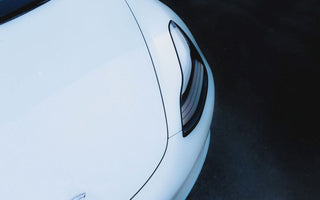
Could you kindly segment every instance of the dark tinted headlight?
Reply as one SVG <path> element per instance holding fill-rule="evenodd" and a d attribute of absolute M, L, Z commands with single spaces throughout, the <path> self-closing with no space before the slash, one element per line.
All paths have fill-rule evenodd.
<path fill-rule="evenodd" d="M 180 105 L 181 109 L 181 118 L 183 129 L 183 136 L 187 136 L 194 128 L 200 120 L 204 107 L 207 93 L 208 79 L 206 69 L 199 53 L 194 46 L 191 41 L 178 25 L 171 21 L 169 27 L 172 39 L 175 46 L 177 55 L 179 60 L 183 79 L 181 89 Z"/>

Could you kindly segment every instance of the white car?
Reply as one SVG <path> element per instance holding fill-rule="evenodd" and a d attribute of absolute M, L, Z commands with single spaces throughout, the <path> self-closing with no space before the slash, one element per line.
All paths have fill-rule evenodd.
<path fill-rule="evenodd" d="M 214 84 L 211 70 L 208 64 L 187 27 L 178 16 L 161 2 L 154 0 L 55 0 L 48 1 L 37 0 L 0 0 L 0 179 L 0 199 L 11 200 L 94 200 L 117 199 L 184 199 L 189 193 L 199 174 L 205 159 L 210 139 L 210 126 L 213 114 L 214 102 Z"/>

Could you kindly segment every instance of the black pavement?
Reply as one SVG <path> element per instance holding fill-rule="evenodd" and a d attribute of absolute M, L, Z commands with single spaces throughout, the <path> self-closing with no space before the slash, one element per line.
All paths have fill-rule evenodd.
<path fill-rule="evenodd" d="M 289 199 L 316 200 L 320 199 L 320 156 L 319 105 L 320 55 L 320 1 L 316 0 L 298 1 L 290 0 L 162 0 L 182 17 L 193 33 L 212 68 L 216 86 L 216 101 L 214 119 L 212 127 L 213 135 L 206 162 L 195 186 L 187 199 L 228 199 L 264 200 Z"/>

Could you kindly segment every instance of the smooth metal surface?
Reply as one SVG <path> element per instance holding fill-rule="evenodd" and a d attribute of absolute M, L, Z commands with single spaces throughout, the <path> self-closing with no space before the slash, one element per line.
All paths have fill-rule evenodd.
<path fill-rule="evenodd" d="M 80 191 L 86 191 L 87 199 L 129 199 L 146 182 L 158 165 L 165 151 L 168 138 L 164 111 L 160 93 L 153 66 L 144 41 L 137 25 L 125 2 L 116 0 L 99 0 L 94 2 L 82 0 L 53 0 L 22 16 L 0 26 L 0 178 L 0 192 L 3 199 L 13 200 L 18 199 L 47 200 L 70 199 Z"/>

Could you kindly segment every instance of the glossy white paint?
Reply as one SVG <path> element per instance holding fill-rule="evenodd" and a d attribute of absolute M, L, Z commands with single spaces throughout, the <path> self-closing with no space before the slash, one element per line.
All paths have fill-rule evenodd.
<path fill-rule="evenodd" d="M 11 200 L 21 199 L 44 200 L 71 199 L 79 194 L 86 193 L 86 199 L 94 200 L 105 199 L 128 199 L 137 192 L 155 170 L 165 151 L 167 144 L 167 130 L 165 116 L 159 88 L 151 60 L 139 29 L 125 2 L 116 0 L 98 0 L 94 1 L 76 0 L 53 0 L 22 16 L 0 26 L 0 183 L 1 198 Z"/>
<path fill-rule="evenodd" d="M 154 62 L 165 105 L 167 115 L 169 132 L 169 140 L 166 153 L 161 163 L 153 175 L 143 188 L 137 194 L 133 199 L 160 199 L 174 199 L 178 200 L 186 198 L 193 186 L 200 172 L 205 159 L 209 144 L 210 138 L 210 127 L 213 115 L 215 96 L 214 82 L 211 70 L 204 56 L 201 52 L 194 38 L 189 30 L 182 20 L 170 9 L 159 1 L 155 0 L 127 0 L 141 28 L 147 43 Z M 204 62 L 208 75 L 208 90 L 206 102 L 200 121 L 193 131 L 185 139 L 182 135 L 182 129 L 181 125 L 179 96 L 182 82 L 181 73 L 177 56 L 168 29 L 168 25 L 171 20 L 178 24 L 191 40 L 200 54 Z"/>
<path fill-rule="evenodd" d="M 182 131 L 169 139 L 168 147 L 165 155 L 161 163 L 149 181 L 135 197 L 134 199 L 144 200 L 145 199 L 155 199 L 153 200 L 171 199 L 176 200 L 185 199 L 191 190 L 202 168 L 208 149 L 210 137 L 210 127 L 213 114 L 214 104 L 214 83 L 211 71 L 208 74 L 209 84 L 207 98 L 205 107 L 201 118 L 198 124 L 191 134 L 186 137 L 182 137 Z M 207 66 L 207 70 L 211 70 L 208 68 Z"/>
<path fill-rule="evenodd" d="M 206 154 L 210 138 L 209 131 L 212 117 L 214 101 L 214 87 L 212 74 L 192 35 L 180 18 L 163 4 L 156 0 L 127 0 L 128 6 L 124 0 L 98 0 L 94 1 L 74 0 L 53 0 L 22 16 L 0 26 L 0 192 L 3 199 L 18 199 L 47 200 L 82 198 L 85 193 L 88 200 L 111 199 L 129 199 L 135 195 L 134 199 L 183 199 L 190 191 L 202 167 Z M 188 137 L 183 138 L 182 133 L 180 109 L 180 94 L 182 83 L 182 75 L 177 56 L 169 31 L 169 20 L 174 20 L 188 35 L 204 59 L 208 72 L 209 84 L 207 100 L 203 114 L 198 125 Z"/>
<path fill-rule="evenodd" d="M 159 1 L 155 0 L 127 0 L 128 3 L 133 11 L 145 38 L 153 60 L 156 71 L 158 77 L 167 116 L 169 134 L 169 138 L 182 130 L 180 112 L 180 95 L 182 80 L 182 75 L 177 56 L 169 31 L 169 23 L 172 18 L 170 14 L 174 15 L 175 14 Z"/>
<path fill-rule="evenodd" d="M 169 8 L 158 0 L 127 0 L 128 3 L 133 11 L 145 38 L 152 57 L 158 78 L 165 106 L 168 122 L 169 138 L 178 133 L 182 130 L 180 111 L 180 95 L 182 80 L 182 74 L 179 66 L 179 62 L 169 31 L 169 23 L 172 19 L 183 30 L 195 45 L 197 49 L 200 53 L 206 65 L 208 64 L 195 41 L 195 40 L 191 33 L 183 21 Z"/>

